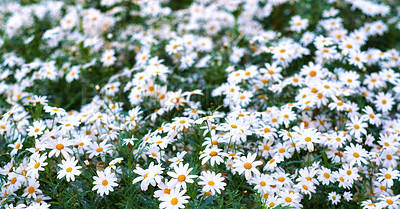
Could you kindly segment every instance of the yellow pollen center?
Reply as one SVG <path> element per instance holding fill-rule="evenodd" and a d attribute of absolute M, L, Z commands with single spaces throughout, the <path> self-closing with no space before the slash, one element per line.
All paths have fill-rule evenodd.
<path fill-rule="evenodd" d="M 57 144 L 56 147 L 58 150 L 62 150 L 64 147 L 64 145 L 62 144 Z"/>
<path fill-rule="evenodd" d="M 170 192 L 171 190 L 167 188 L 164 189 L 164 194 L 170 194 Z"/>
<path fill-rule="evenodd" d="M 389 153 L 386 157 L 387 160 L 392 160 L 392 157 Z"/>
<path fill-rule="evenodd" d="M 40 166 L 40 162 L 37 162 L 34 166 L 35 169 L 38 169 Z"/>
<path fill-rule="evenodd" d="M 244 168 L 249 169 L 253 168 L 251 167 L 253 166 L 249 163 L 245 163 L 244 166 Z"/>
<path fill-rule="evenodd" d="M 211 156 L 215 156 L 219 154 L 215 151 L 211 151 L 209 155 Z"/>
<path fill-rule="evenodd" d="M 178 177 L 178 181 L 182 182 L 185 181 L 186 177 L 185 175 L 181 175 Z"/>

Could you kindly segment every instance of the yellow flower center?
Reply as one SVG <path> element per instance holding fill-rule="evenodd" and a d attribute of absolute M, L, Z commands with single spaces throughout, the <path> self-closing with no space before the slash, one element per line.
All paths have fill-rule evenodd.
<path fill-rule="evenodd" d="M 392 156 L 389 154 L 386 156 L 387 160 L 392 160 Z"/>
<path fill-rule="evenodd" d="M 108 185 L 108 181 L 107 180 L 103 180 L 102 183 L 103 186 L 107 186 Z"/>
<path fill-rule="evenodd" d="M 171 201 L 172 206 L 173 205 L 177 205 L 178 203 L 178 199 L 176 198 L 172 198 Z"/>
<path fill-rule="evenodd" d="M 40 166 L 40 162 L 37 162 L 34 166 L 35 169 L 38 169 Z"/>
<path fill-rule="evenodd" d="M 164 189 L 164 194 L 170 194 L 170 192 L 171 190 L 167 188 Z"/>
<path fill-rule="evenodd" d="M 209 155 L 211 156 L 215 156 L 219 154 L 215 151 L 211 151 Z"/>
<path fill-rule="evenodd" d="M 57 144 L 56 147 L 58 150 L 62 150 L 64 147 L 64 145 L 62 144 Z"/>
<path fill-rule="evenodd" d="M 11 179 L 11 184 L 15 184 L 17 180 L 17 178 L 15 177 Z"/>
<path fill-rule="evenodd" d="M 185 175 L 181 175 L 178 177 L 178 181 L 182 182 L 185 181 L 186 177 Z"/>
<path fill-rule="evenodd" d="M 359 153 L 355 152 L 354 151 L 353 155 L 355 158 L 359 158 L 360 157 Z"/>
<path fill-rule="evenodd" d="M 253 166 L 249 163 L 245 163 L 244 166 L 244 168 L 249 169 L 253 168 L 251 167 Z"/>

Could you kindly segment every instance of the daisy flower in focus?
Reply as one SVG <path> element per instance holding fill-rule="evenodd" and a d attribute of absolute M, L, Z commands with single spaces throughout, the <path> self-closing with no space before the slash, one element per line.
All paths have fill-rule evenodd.
<path fill-rule="evenodd" d="M 235 171 L 236 170 L 240 175 L 245 172 L 245 176 L 246 180 L 250 180 L 252 178 L 253 174 L 258 176 L 259 174 L 260 176 L 260 172 L 256 167 L 262 164 L 262 162 L 260 161 L 254 161 L 257 155 L 255 152 L 253 155 L 250 153 L 248 153 L 247 157 L 245 156 L 243 156 L 234 160 L 233 168 L 234 167 L 236 167 Z"/>
<path fill-rule="evenodd" d="M 62 154 L 64 158 L 68 159 L 73 152 L 68 146 L 72 145 L 73 143 L 72 141 L 67 139 L 67 138 L 58 137 L 57 139 L 49 140 L 48 144 L 48 148 L 52 149 L 49 153 L 49 157 L 52 157 L 54 154 L 57 158 L 60 154 L 60 153 Z"/>
<path fill-rule="evenodd" d="M 16 140 L 13 144 L 9 144 L 8 147 L 12 148 L 12 151 L 10 153 L 11 156 L 15 156 L 13 155 L 17 154 L 18 151 L 22 149 L 24 141 L 25 141 L 25 139 L 21 139 L 21 135 L 19 135 L 17 141 Z"/>
<path fill-rule="evenodd" d="M 115 177 L 115 173 L 111 173 L 111 169 L 106 169 L 103 171 L 98 171 L 97 169 L 97 175 L 99 176 L 93 176 L 94 182 L 92 183 L 96 185 L 92 188 L 92 192 L 93 191 L 97 190 L 97 193 L 101 195 L 99 196 L 108 195 L 110 191 L 114 191 L 113 187 L 118 186 L 117 182 L 116 184 L 117 178 Z"/>
<path fill-rule="evenodd" d="M 400 196 L 398 195 L 394 196 L 386 194 L 383 194 L 376 200 L 380 201 L 379 204 L 380 208 L 397 209 L 400 207 L 400 199 L 399 201 Z"/>
<path fill-rule="evenodd" d="M 201 162 L 203 166 L 207 161 L 211 160 L 210 161 L 211 166 L 214 166 L 215 162 L 218 165 L 225 160 L 222 158 L 228 154 L 221 152 L 223 150 L 216 147 L 212 147 L 210 148 L 206 148 L 200 156 L 200 160 L 201 159 L 203 158 L 202 162 Z"/>
<path fill-rule="evenodd" d="M 78 160 L 75 160 L 75 157 L 71 157 L 71 158 L 66 160 L 62 160 L 62 163 L 57 165 L 62 169 L 59 172 L 58 170 L 58 174 L 57 178 L 60 179 L 64 177 L 65 176 L 67 181 L 75 181 L 75 176 L 79 176 L 81 173 L 81 171 L 79 169 L 83 168 L 80 166 L 76 166 L 76 165 L 78 162 Z"/>
<path fill-rule="evenodd" d="M 196 175 L 189 175 L 193 168 L 189 168 L 189 164 L 182 165 L 184 164 L 182 162 L 177 165 L 174 166 L 174 172 L 170 171 L 171 172 L 167 172 L 168 175 L 172 177 L 172 178 L 169 183 L 168 186 L 175 186 L 179 189 L 181 187 L 186 190 L 187 186 L 186 183 L 194 183 L 193 178 L 195 178 L 198 176 Z"/>
<path fill-rule="evenodd" d="M 381 182 L 383 184 L 390 188 L 391 187 L 393 186 L 394 182 L 393 180 L 399 179 L 397 178 L 400 177 L 400 172 L 397 170 L 393 170 L 393 168 L 387 168 L 389 169 L 384 168 L 383 169 L 379 169 L 380 172 L 377 174 L 378 176 L 377 180 Z"/>
<path fill-rule="evenodd" d="M 27 174 L 27 176 L 29 176 L 36 179 L 36 178 L 40 177 L 39 176 L 38 172 L 41 171 L 45 170 L 44 169 L 43 167 L 47 165 L 49 163 L 45 162 L 44 162 L 47 158 L 46 154 L 41 155 L 41 156 L 38 154 L 34 154 L 33 158 L 32 156 L 28 165 Z"/>
<path fill-rule="evenodd" d="M 369 124 L 365 123 L 365 119 L 362 117 L 355 116 L 350 118 L 351 119 L 351 123 L 347 123 L 346 126 L 346 128 L 351 132 L 349 133 L 357 138 L 359 138 L 361 135 L 361 133 L 365 135 L 367 135 L 367 131 L 365 128 L 369 126 L 367 125 Z"/>
<path fill-rule="evenodd" d="M 328 197 L 328 201 L 329 199 L 332 203 L 332 204 L 336 205 L 340 202 L 341 196 L 335 192 L 330 192 L 332 193 L 329 193 Z"/>
<path fill-rule="evenodd" d="M 386 93 L 380 92 L 376 95 L 376 100 L 374 100 L 374 102 L 378 111 L 383 111 L 381 112 L 386 113 L 391 110 L 393 105 L 395 104 L 393 99 L 390 93 Z"/>
<path fill-rule="evenodd" d="M 46 127 L 43 121 L 34 121 L 32 126 L 29 126 L 27 130 L 29 136 L 32 136 L 36 138 L 40 135 L 43 134 L 43 130 L 44 131 Z"/>
<path fill-rule="evenodd" d="M 198 184 L 203 186 L 202 190 L 205 192 L 211 192 L 212 196 L 213 195 L 217 192 L 219 195 L 226 185 L 226 183 L 225 183 L 221 173 L 215 174 L 215 172 L 211 171 L 203 171 L 199 177 L 201 181 Z"/>
<path fill-rule="evenodd" d="M 174 188 L 176 189 L 170 190 L 170 192 L 169 193 L 164 195 L 160 197 L 160 201 L 162 201 L 159 206 L 162 209 L 164 208 L 173 209 L 185 208 L 184 204 L 188 203 L 189 196 L 184 196 L 184 195 L 186 192 L 186 190 L 182 190 L 181 192 L 179 187 Z"/>
<path fill-rule="evenodd" d="M 363 164 L 361 163 L 366 164 L 368 163 L 366 158 L 370 157 L 369 156 L 368 153 L 365 149 L 363 149 L 361 145 L 358 144 L 357 143 L 355 147 L 354 144 L 350 144 L 350 146 L 347 146 L 345 149 L 344 155 L 351 165 L 358 164 L 356 165 L 360 166 Z"/>
<path fill-rule="evenodd" d="M 32 178 L 33 179 L 29 179 L 27 186 L 24 191 L 24 195 L 23 193 L 22 197 L 31 198 L 36 198 L 36 196 L 42 194 L 42 191 L 39 189 L 38 189 L 40 186 L 39 181 L 36 180 Z"/>

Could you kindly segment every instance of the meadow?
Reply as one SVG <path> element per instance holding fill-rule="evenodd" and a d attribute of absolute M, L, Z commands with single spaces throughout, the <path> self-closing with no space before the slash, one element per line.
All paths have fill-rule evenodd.
<path fill-rule="evenodd" d="M 399 156 L 400 152 L 400 2 L 396 0 L 97 0 L 47 1 L 43 0 L 5 0 L 0 2 L 0 208 L 12 209 L 61 208 L 122 208 L 213 209 L 282 208 L 400 209 Z"/>

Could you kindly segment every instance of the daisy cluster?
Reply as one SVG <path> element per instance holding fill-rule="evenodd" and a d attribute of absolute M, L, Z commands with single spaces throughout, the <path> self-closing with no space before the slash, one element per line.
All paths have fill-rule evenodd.
<path fill-rule="evenodd" d="M 400 208 L 399 160 L 400 156 L 400 17 L 400 8 L 396 1 L 350 0 L 298 1 L 280 0 L 196 0 L 184 3 L 165 0 L 81 0 L 77 1 L 30 1 L 0 3 L 0 192 L 0 206 L 7 208 L 140 208 L 306 208 Z"/>

